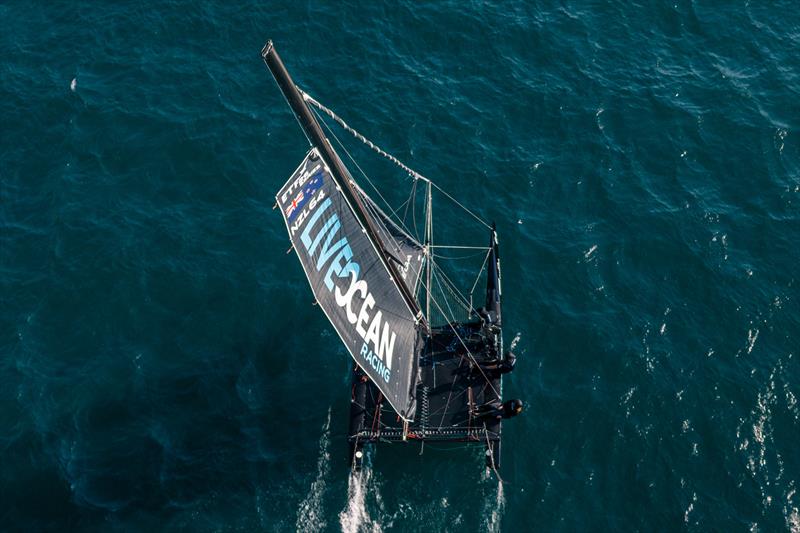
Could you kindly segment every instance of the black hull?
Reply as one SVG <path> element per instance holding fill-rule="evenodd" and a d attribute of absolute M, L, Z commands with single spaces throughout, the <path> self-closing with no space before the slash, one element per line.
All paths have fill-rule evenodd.
<path fill-rule="evenodd" d="M 473 443 L 486 449 L 486 466 L 498 470 L 500 466 L 501 420 L 477 416 L 475 412 L 476 407 L 495 400 L 501 401 L 501 377 L 489 375 L 478 368 L 478 364 L 496 360 L 499 349 L 500 328 L 488 328 L 477 322 L 459 323 L 436 328 L 419 362 L 419 380 L 416 393 L 418 405 L 415 419 L 404 428 L 403 422 L 382 398 L 380 391 L 357 366 L 352 375 L 352 391 L 349 430 L 350 458 L 353 468 L 360 469 L 364 445 L 385 442 L 423 443 L 427 441 L 462 443 Z M 470 349 L 468 354 L 464 344 Z"/>

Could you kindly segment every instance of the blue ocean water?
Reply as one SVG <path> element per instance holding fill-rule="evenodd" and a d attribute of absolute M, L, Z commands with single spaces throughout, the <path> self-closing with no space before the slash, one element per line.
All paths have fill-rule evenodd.
<path fill-rule="evenodd" d="M 390 531 L 552 531 L 800 531 L 800 364 L 800 248 L 800 14 L 794 2 L 454 2 L 221 3 L 169 1 L 157 3 L 0 3 L 0 437 L 0 529 L 6 531 Z M 306 142 L 258 55 L 266 39 L 272 38 L 297 82 L 359 129 L 456 196 L 484 219 L 497 221 L 502 249 L 506 343 L 517 337 L 518 368 L 505 384 L 505 395 L 525 399 L 528 411 L 505 425 L 502 480 L 485 474 L 480 450 L 390 445 L 370 455 L 372 466 L 359 477 L 349 476 L 347 463 L 348 357 L 314 301 L 273 204 L 273 195 L 306 153 Z M 435 224 L 444 238 L 456 236 L 462 221 L 445 211 Z M 382 190 L 408 190 L 401 175 L 370 173 Z"/>

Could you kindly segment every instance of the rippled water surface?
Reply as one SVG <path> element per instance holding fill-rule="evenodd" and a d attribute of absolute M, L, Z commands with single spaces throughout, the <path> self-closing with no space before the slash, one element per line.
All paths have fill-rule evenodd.
<path fill-rule="evenodd" d="M 0 4 L 0 521 L 1 530 L 38 531 L 533 530 L 800 531 L 800 290 L 800 12 L 794 2 L 514 2 L 499 6 L 477 2 L 208 3 L 171 1 L 154 3 L 7 2 Z M 314 301 L 273 204 L 273 194 L 305 155 L 306 142 L 258 55 L 267 38 L 273 38 L 298 84 L 486 218 L 497 222 L 502 244 L 506 343 L 518 334 L 518 365 L 504 392 L 527 401 L 527 412 L 504 427 L 503 484 L 483 472 L 481 450 L 389 445 L 368 456 L 372 466 L 358 476 L 347 475 L 348 357 Z M 408 181 L 374 162 L 364 167 L 386 191 L 407 190 Z M 442 239 L 459 237 L 462 221 L 444 209 L 434 223 Z"/>

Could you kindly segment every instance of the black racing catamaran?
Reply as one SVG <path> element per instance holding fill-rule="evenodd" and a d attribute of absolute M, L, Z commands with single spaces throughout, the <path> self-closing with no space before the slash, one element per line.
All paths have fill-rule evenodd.
<path fill-rule="evenodd" d="M 310 143 L 310 151 L 276 196 L 292 242 L 317 302 L 355 361 L 352 378 L 349 436 L 351 465 L 361 468 L 365 443 L 405 441 L 471 442 L 486 447 L 486 465 L 497 470 L 500 464 L 501 421 L 522 411 L 521 401 L 502 402 L 502 375 L 513 368 L 515 356 L 503 352 L 501 321 L 501 275 L 495 226 L 487 224 L 422 175 L 409 168 L 347 125 L 341 118 L 297 87 L 291 78 L 270 40 L 261 51 L 263 58 Z M 404 209 L 415 208 L 417 183 L 424 185 L 424 238 L 418 239 L 399 209 L 381 208 L 356 182 L 322 129 L 322 124 L 337 139 L 322 116 L 327 116 L 370 148 L 402 168 L 410 176 L 413 189 Z M 433 246 L 432 197 L 434 188 L 490 230 L 489 246 Z M 468 297 L 462 294 L 438 263 L 444 257 L 434 251 L 445 248 L 468 249 L 485 258 Z M 486 274 L 485 305 L 474 309 L 472 295 L 484 270 Z"/>

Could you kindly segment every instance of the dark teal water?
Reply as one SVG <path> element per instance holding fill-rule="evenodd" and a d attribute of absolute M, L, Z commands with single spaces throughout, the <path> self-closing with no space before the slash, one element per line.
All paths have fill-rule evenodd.
<path fill-rule="evenodd" d="M 516 2 L 498 6 L 478 2 L 279 4 L 5 2 L 0 7 L 0 527 L 5 531 L 246 531 L 327 530 L 800 531 L 800 364 L 800 12 L 794 2 Z M 349 360 L 311 295 L 273 204 L 273 194 L 305 155 L 305 140 L 258 56 L 266 38 L 273 38 L 298 84 L 500 228 L 504 272 L 506 343 L 518 334 L 518 366 L 504 391 L 529 403 L 525 415 L 506 424 L 502 487 L 483 472 L 481 451 L 380 447 L 362 478 L 349 478 L 345 444 Z M 462 221 L 445 211 L 435 224 L 443 239 L 456 236 Z M 371 176 L 384 190 L 408 190 L 402 176 L 379 172 Z"/>

